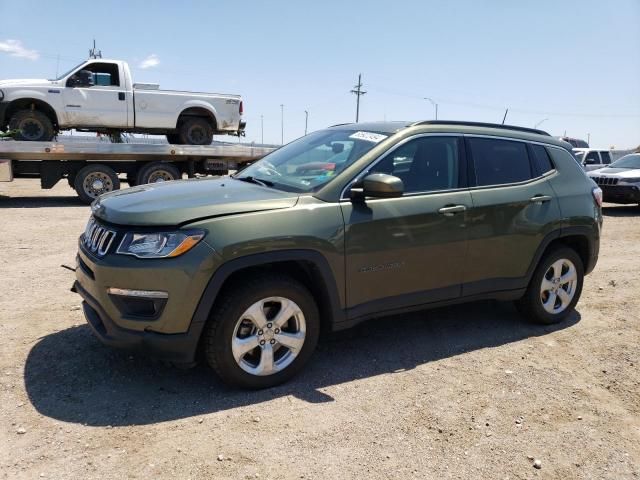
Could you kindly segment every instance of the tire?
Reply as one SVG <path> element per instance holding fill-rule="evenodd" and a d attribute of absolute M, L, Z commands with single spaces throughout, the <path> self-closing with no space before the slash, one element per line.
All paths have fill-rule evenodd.
<path fill-rule="evenodd" d="M 172 133 L 174 134 L 166 134 L 166 137 L 169 144 L 180 144 L 180 136 L 176 133 Z"/>
<path fill-rule="evenodd" d="M 20 110 L 13 115 L 9 122 L 9 131 L 18 131 L 14 136 L 14 140 L 25 141 L 49 141 L 53 139 L 55 135 L 55 131 L 51 120 L 43 113 L 37 110 Z"/>
<path fill-rule="evenodd" d="M 119 189 L 120 187 L 120 181 L 115 171 L 111 168 L 107 166 L 99 164 L 89 165 L 84 167 L 75 175 L 74 184 L 74 188 L 77 194 L 84 203 L 90 204 L 101 195 Z"/>
<path fill-rule="evenodd" d="M 136 179 L 137 175 L 135 174 L 127 174 L 126 179 L 126 183 L 130 186 L 128 187 L 133 187 L 137 185 Z"/>
<path fill-rule="evenodd" d="M 186 117 L 179 126 L 178 131 L 178 136 L 180 144 L 189 145 L 210 145 L 213 140 L 213 135 L 214 129 L 207 119 L 200 117 Z"/>
<path fill-rule="evenodd" d="M 182 176 L 180 171 L 177 167 L 170 163 L 156 162 L 145 164 L 141 169 L 140 169 L 136 177 L 135 184 L 138 185 L 175 180 L 181 179 Z"/>
<path fill-rule="evenodd" d="M 573 249 L 566 247 L 560 247 L 552 250 L 543 257 L 533 275 L 523 297 L 515 303 L 520 313 L 532 322 L 547 325 L 559 323 L 572 313 L 580 297 L 583 286 L 584 274 L 584 267 L 581 258 Z M 575 278 L 572 282 L 562 283 L 563 278 Z M 559 266 L 560 270 L 554 269 L 554 265 Z M 574 275 L 570 275 L 572 266 Z M 558 295 L 561 290 L 566 293 Z M 555 281 L 558 277 L 561 281 Z M 544 289 L 545 285 L 550 289 Z"/>
<path fill-rule="evenodd" d="M 274 275 L 263 275 L 245 281 L 237 288 L 226 289 L 222 302 L 215 306 L 203 334 L 203 352 L 207 362 L 226 384 L 249 389 L 269 388 L 287 381 L 300 371 L 310 358 L 316 347 L 320 331 L 320 320 L 317 306 L 310 292 L 301 284 L 288 276 Z M 257 346 L 235 358 L 233 349 L 241 345 L 238 341 L 249 339 Z M 282 332 L 278 328 L 278 315 L 287 303 L 293 312 L 282 325 Z M 262 330 L 256 324 L 261 320 L 251 321 L 246 317 L 251 307 L 256 312 L 263 312 Z M 289 348 L 279 342 L 288 333 L 290 339 L 297 338 L 298 348 Z M 273 363 L 270 371 L 267 362 L 261 361 L 270 357 L 267 352 L 271 352 Z"/>

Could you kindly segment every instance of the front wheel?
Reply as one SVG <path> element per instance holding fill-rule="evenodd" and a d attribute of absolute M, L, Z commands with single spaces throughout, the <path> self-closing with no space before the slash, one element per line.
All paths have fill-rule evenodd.
<path fill-rule="evenodd" d="M 271 387 L 286 381 L 296 374 L 310 358 L 317 344 L 320 330 L 319 312 L 313 298 L 306 288 L 298 282 L 286 276 L 270 275 L 255 278 L 233 289 L 228 289 L 223 302 L 215 307 L 204 333 L 204 353 L 208 363 L 227 384 L 254 389 Z"/>
<path fill-rule="evenodd" d="M 51 141 L 55 135 L 55 131 L 51 120 L 43 113 L 37 110 L 20 110 L 13 115 L 9 122 L 9 131 L 16 131 L 14 139 L 20 141 Z"/>
<path fill-rule="evenodd" d="M 561 322 L 572 312 L 580 297 L 583 285 L 584 275 L 584 267 L 581 258 L 572 248 L 562 247 L 551 251 L 543 258 L 534 273 L 523 297 L 515 303 L 521 313 L 532 322 L 544 324 L 553 324 Z"/>
<path fill-rule="evenodd" d="M 75 176 L 74 181 L 74 188 L 77 194 L 83 202 L 90 204 L 103 193 L 107 193 L 116 190 L 120 189 L 120 182 L 116 173 L 113 169 L 107 166 L 99 164 L 89 165 L 83 167 Z"/>

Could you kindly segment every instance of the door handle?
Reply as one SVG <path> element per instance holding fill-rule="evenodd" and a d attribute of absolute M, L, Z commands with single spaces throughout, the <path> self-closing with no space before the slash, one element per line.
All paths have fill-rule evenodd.
<path fill-rule="evenodd" d="M 545 195 L 537 195 L 535 196 L 530 198 L 530 202 L 533 203 L 541 203 L 550 201 L 552 198 L 551 196 Z"/>
<path fill-rule="evenodd" d="M 118 98 L 120 101 L 124 101 L 125 99 L 125 92 L 118 92 Z"/>
<path fill-rule="evenodd" d="M 442 214 L 446 216 L 453 216 L 454 214 L 466 211 L 467 207 L 464 205 L 455 205 L 451 206 L 447 206 L 443 207 L 438 210 L 438 213 Z"/>

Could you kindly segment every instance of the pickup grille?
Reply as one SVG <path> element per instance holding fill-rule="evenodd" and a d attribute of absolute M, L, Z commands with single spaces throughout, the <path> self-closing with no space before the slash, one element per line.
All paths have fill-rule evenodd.
<path fill-rule="evenodd" d="M 592 177 L 593 180 L 599 185 L 606 186 L 617 185 L 619 180 L 618 178 L 612 177 Z"/>
<path fill-rule="evenodd" d="M 104 256 L 108 252 L 111 245 L 116 236 L 116 232 L 108 229 L 100 225 L 91 217 L 82 236 L 81 241 L 84 247 L 89 251 L 100 257 Z"/>

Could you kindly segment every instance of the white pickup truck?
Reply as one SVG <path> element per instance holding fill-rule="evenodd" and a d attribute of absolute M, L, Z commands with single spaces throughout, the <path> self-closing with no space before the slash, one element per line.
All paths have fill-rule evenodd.
<path fill-rule="evenodd" d="M 157 134 L 166 135 L 169 143 L 177 144 L 210 145 L 214 134 L 242 135 L 246 124 L 242 121 L 243 105 L 240 95 L 232 95 L 160 90 L 156 84 L 133 84 L 129 65 L 125 61 L 100 59 L 87 60 L 55 80 L 10 80 L 0 81 L 0 131 L 13 131 L 15 140 L 32 141 L 49 141 L 61 130 L 73 129 L 109 134 L 124 132 Z"/>

